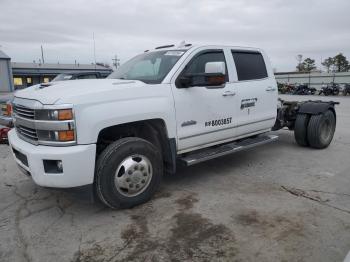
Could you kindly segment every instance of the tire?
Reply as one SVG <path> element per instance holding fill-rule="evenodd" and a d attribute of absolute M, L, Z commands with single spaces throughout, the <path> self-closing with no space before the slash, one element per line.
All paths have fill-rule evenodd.
<path fill-rule="evenodd" d="M 308 114 L 298 114 L 295 122 L 294 129 L 294 136 L 296 141 L 300 146 L 304 146 L 304 147 L 309 145 L 307 135 L 307 130 L 310 117 Z"/>
<path fill-rule="evenodd" d="M 328 147 L 332 140 L 334 135 L 336 125 L 336 121 L 334 113 L 329 110 L 324 113 L 317 115 L 312 115 L 308 124 L 307 137 L 310 147 L 318 149 L 322 149 Z"/>
<path fill-rule="evenodd" d="M 119 208 L 129 208 L 147 202 L 154 194 L 158 188 L 162 179 L 163 173 L 163 163 L 160 151 L 152 144 L 144 139 L 132 137 L 123 138 L 109 145 L 101 154 L 98 158 L 96 166 L 95 179 L 95 188 L 97 195 L 102 202 L 109 207 L 114 209 Z"/>
<path fill-rule="evenodd" d="M 339 95 L 339 90 L 334 90 L 333 93 L 333 95 L 337 95 L 335 96 Z"/>

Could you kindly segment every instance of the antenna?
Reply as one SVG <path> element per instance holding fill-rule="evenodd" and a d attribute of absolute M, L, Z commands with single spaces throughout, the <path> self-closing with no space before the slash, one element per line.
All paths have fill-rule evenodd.
<path fill-rule="evenodd" d="M 93 48 L 94 62 L 94 66 L 96 72 L 96 53 L 95 42 L 94 31 L 93 34 Z"/>
<path fill-rule="evenodd" d="M 41 46 L 41 53 L 42 61 L 43 65 L 45 62 L 44 58 L 44 54 L 42 44 Z"/>

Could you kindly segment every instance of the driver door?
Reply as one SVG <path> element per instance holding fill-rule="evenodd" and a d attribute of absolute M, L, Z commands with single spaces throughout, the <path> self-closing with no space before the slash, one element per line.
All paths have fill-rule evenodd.
<path fill-rule="evenodd" d="M 187 59 L 172 83 L 172 88 L 175 104 L 176 114 L 178 145 L 178 152 L 182 153 L 188 151 L 209 146 L 227 139 L 234 137 L 235 133 L 234 128 L 234 94 L 231 86 L 226 84 L 229 79 L 224 49 L 209 49 L 201 50 L 192 55 Z M 204 74 L 207 62 L 224 62 L 226 66 L 225 79 L 225 83 L 218 86 L 211 86 L 203 84 L 196 86 L 190 86 L 182 89 L 179 83 L 179 79 L 185 75 L 189 75 Z"/>

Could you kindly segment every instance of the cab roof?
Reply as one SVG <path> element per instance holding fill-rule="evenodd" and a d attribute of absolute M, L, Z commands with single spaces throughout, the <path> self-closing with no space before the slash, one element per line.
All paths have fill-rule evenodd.
<path fill-rule="evenodd" d="M 174 50 L 174 51 L 178 50 L 180 51 L 192 49 L 203 48 L 209 48 L 207 49 L 214 48 L 227 48 L 251 51 L 257 51 L 261 52 L 262 51 L 260 48 L 244 46 L 224 45 L 219 45 L 207 44 L 209 45 L 204 44 L 194 45 L 187 43 L 182 43 L 177 46 L 173 45 L 175 44 L 164 45 L 156 47 L 153 49 L 149 50 L 145 50 L 145 52 L 154 51 L 158 51 L 162 50 L 166 51 L 170 51 Z"/>

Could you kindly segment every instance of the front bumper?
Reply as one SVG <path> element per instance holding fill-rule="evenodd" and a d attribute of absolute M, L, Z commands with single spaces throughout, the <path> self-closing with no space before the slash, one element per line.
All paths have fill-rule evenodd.
<path fill-rule="evenodd" d="M 64 147 L 42 146 L 36 146 L 24 141 L 18 137 L 16 132 L 13 128 L 8 134 L 9 145 L 10 145 L 15 160 L 19 166 L 32 176 L 35 183 L 41 186 L 47 187 L 64 188 L 69 188 L 92 184 L 94 179 L 95 160 L 96 150 L 96 144 L 70 146 Z M 63 165 L 63 173 L 46 173 L 44 167 L 43 160 L 61 160 Z"/>
<path fill-rule="evenodd" d="M 5 115 L 0 115 L 0 126 L 12 127 L 13 123 L 12 121 L 12 117 L 4 116 Z"/>

